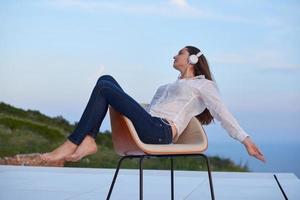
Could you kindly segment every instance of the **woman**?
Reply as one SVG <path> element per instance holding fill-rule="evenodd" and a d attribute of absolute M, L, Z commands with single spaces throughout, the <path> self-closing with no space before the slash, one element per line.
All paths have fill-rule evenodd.
<path fill-rule="evenodd" d="M 180 72 L 180 75 L 174 83 L 164 85 L 158 88 L 149 106 L 144 108 L 132 98 L 126 94 L 114 78 L 108 75 L 101 76 L 98 80 L 93 90 L 87 105 L 76 128 L 68 137 L 64 144 L 63 144 L 51 152 L 42 154 L 42 159 L 46 161 L 55 161 L 63 159 L 69 161 L 78 161 L 83 157 L 97 152 L 97 146 L 95 142 L 95 138 L 110 105 L 131 120 L 140 138 L 144 143 L 157 144 L 168 144 L 176 141 L 194 115 L 203 125 L 208 124 L 215 118 L 220 121 L 222 126 L 226 129 L 229 135 L 243 144 L 250 155 L 264 162 L 266 161 L 262 153 L 252 141 L 247 133 L 240 127 L 238 123 L 228 110 L 221 100 L 215 83 L 212 78 L 206 58 L 198 48 L 191 46 L 187 46 L 179 51 L 178 55 L 174 56 L 174 62 L 173 67 Z"/>

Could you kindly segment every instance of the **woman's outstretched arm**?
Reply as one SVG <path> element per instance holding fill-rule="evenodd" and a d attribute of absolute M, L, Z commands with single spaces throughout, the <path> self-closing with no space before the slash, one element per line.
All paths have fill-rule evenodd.
<path fill-rule="evenodd" d="M 242 129 L 237 121 L 227 108 L 225 104 L 224 104 L 214 83 L 209 83 L 202 87 L 200 91 L 200 97 L 203 101 L 213 117 L 220 121 L 223 128 L 228 132 L 230 136 L 236 139 L 242 143 L 245 147 L 249 155 L 254 157 L 264 162 L 265 162 L 265 159 L 262 153 L 250 138 L 248 134 Z"/>

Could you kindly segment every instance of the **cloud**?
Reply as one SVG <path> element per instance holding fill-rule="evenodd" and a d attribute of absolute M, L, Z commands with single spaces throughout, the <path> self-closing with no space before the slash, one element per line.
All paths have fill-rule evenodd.
<path fill-rule="evenodd" d="M 164 17 L 184 19 L 203 21 L 212 21 L 212 23 L 220 22 L 223 23 L 232 23 L 245 24 L 250 26 L 267 27 L 268 29 L 273 28 L 278 32 L 279 31 L 285 30 L 285 34 L 299 32 L 300 28 L 298 24 L 282 12 L 281 15 L 275 15 L 268 12 L 262 15 L 250 15 L 241 11 L 238 13 L 234 13 L 226 11 L 226 7 L 235 7 L 237 5 L 245 7 L 248 3 L 249 6 L 261 4 L 261 2 L 249 2 L 243 3 L 234 1 L 226 3 L 224 8 L 215 7 L 216 2 L 209 5 L 204 4 L 200 1 L 197 3 L 190 3 L 186 0 L 151 1 L 141 2 L 138 1 L 134 3 L 127 1 L 106 1 L 84 0 L 49 0 L 47 4 L 48 5 L 56 8 L 63 9 L 75 10 L 83 12 L 104 14 L 102 13 L 121 13 L 136 16 L 149 16 Z M 290 13 L 294 13 L 293 10 L 296 8 L 291 8 L 284 4 L 284 10 L 291 11 Z"/>
<path fill-rule="evenodd" d="M 90 75 L 86 78 L 88 78 L 87 81 L 89 81 L 90 84 L 93 84 L 99 77 L 105 73 L 105 67 L 106 69 L 105 65 L 99 65 L 98 67 L 94 68 L 90 71 Z"/>
<path fill-rule="evenodd" d="M 191 6 L 186 0 L 180 0 L 158 1 L 150 1 L 146 3 L 130 3 L 126 2 L 104 1 L 63 0 L 54 0 L 52 1 L 48 1 L 48 4 L 59 8 L 70 9 L 76 9 L 85 12 L 92 12 L 97 13 L 110 12 L 123 13 L 135 15 L 144 15 L 159 16 L 174 17 L 187 18 L 209 20 L 227 22 L 234 22 L 255 24 L 262 23 L 263 19 L 258 20 L 254 19 L 249 19 L 249 17 L 244 17 L 236 15 L 224 14 L 215 12 L 206 7 L 200 7 L 195 5 Z M 267 18 L 265 24 L 270 24 Z M 275 20 L 273 19 L 273 25 Z"/>
<path fill-rule="evenodd" d="M 213 10 L 214 5 L 208 6 L 202 5 L 201 2 L 197 4 L 188 2 L 187 0 L 152 1 L 140 2 L 138 1 L 134 3 L 123 1 L 112 1 L 70 0 L 56 0 L 47 2 L 54 7 L 63 9 L 78 10 L 83 12 L 100 13 L 122 13 L 137 16 L 156 16 L 171 17 L 183 19 L 187 18 L 192 20 L 207 21 L 211 20 L 215 22 L 228 23 L 237 23 L 246 24 L 251 27 L 255 25 L 267 27 L 267 30 L 280 36 L 281 37 L 273 37 L 276 42 L 283 37 L 287 37 L 292 33 L 293 35 L 300 30 L 299 25 L 294 23 L 293 21 L 289 22 L 285 16 L 275 16 L 268 14 L 248 17 L 247 15 L 241 12 L 237 14 L 226 13 L 225 10 L 221 9 Z M 261 69 L 270 70 L 268 69 L 285 70 L 296 70 L 300 69 L 300 64 L 296 63 L 285 57 L 282 52 L 277 52 L 273 50 L 262 50 L 255 53 L 229 53 L 213 56 L 212 57 L 214 62 L 222 64 L 245 64 L 257 66 Z M 238 3 L 234 1 L 225 5 L 228 6 Z M 287 8 L 284 10 L 288 10 L 291 8 Z M 257 5 L 259 2 L 255 2 Z"/>
<path fill-rule="evenodd" d="M 96 12 L 94 13 L 112 12 L 123 13 L 137 15 L 148 15 L 169 16 L 175 16 L 184 14 L 189 7 L 186 1 L 182 0 L 173 0 L 166 2 L 165 0 L 164 2 L 138 3 L 116 2 L 112 1 L 93 1 L 71 0 L 57 0 L 53 1 L 49 1 L 48 4 L 57 7 L 67 9 L 76 9 L 85 12 Z M 176 12 L 173 12 L 175 8 Z"/>
<path fill-rule="evenodd" d="M 249 65 L 256 66 L 262 69 L 269 70 L 267 69 L 284 70 L 299 70 L 300 68 L 300 64 L 298 63 L 290 63 L 290 61 L 280 52 L 273 50 L 261 50 L 251 54 L 231 53 L 221 54 L 213 56 L 212 55 L 211 61 L 218 64 L 245 65 Z"/>
<path fill-rule="evenodd" d="M 170 0 L 169 2 L 172 4 L 181 8 L 185 8 L 189 7 L 189 6 L 186 0 Z"/>
<path fill-rule="evenodd" d="M 240 95 L 228 96 L 228 100 L 230 107 L 240 111 L 247 112 L 257 112 L 288 113 L 293 114 L 291 113 L 296 113 L 300 114 L 300 107 L 297 103 L 300 101 L 300 97 L 299 93 L 283 91 L 279 90 L 276 92 L 272 92 L 264 91 L 259 89 L 254 93 L 248 93 L 246 99 L 244 95 Z M 283 105 L 285 106 L 278 106 Z"/>

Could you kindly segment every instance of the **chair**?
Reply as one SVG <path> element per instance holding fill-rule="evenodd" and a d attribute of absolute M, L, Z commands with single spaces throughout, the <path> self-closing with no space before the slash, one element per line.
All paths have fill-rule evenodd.
<path fill-rule="evenodd" d="M 175 144 L 146 144 L 141 141 L 131 121 L 127 117 L 116 111 L 113 107 L 109 106 L 109 110 L 111 123 L 113 146 L 117 154 L 121 156 L 119 161 L 107 196 L 107 200 L 110 199 L 111 194 L 120 168 L 122 161 L 127 158 L 139 158 L 139 177 L 140 175 L 139 190 L 140 200 L 143 200 L 143 158 L 160 157 L 170 157 L 171 165 L 171 199 L 174 200 L 174 180 L 173 157 L 198 156 L 205 158 L 207 166 L 211 198 L 214 200 L 214 193 L 209 161 L 206 155 L 202 154 L 208 147 L 207 138 L 205 132 L 200 123 L 194 116 L 184 131 L 177 140 Z"/>

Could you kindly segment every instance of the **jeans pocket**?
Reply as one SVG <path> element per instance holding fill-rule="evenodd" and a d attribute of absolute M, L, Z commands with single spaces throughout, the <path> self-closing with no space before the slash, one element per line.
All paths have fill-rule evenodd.
<path fill-rule="evenodd" d="M 157 128 L 163 128 L 163 123 L 160 118 L 156 117 L 155 118 L 155 119 L 151 121 L 153 125 Z"/>

